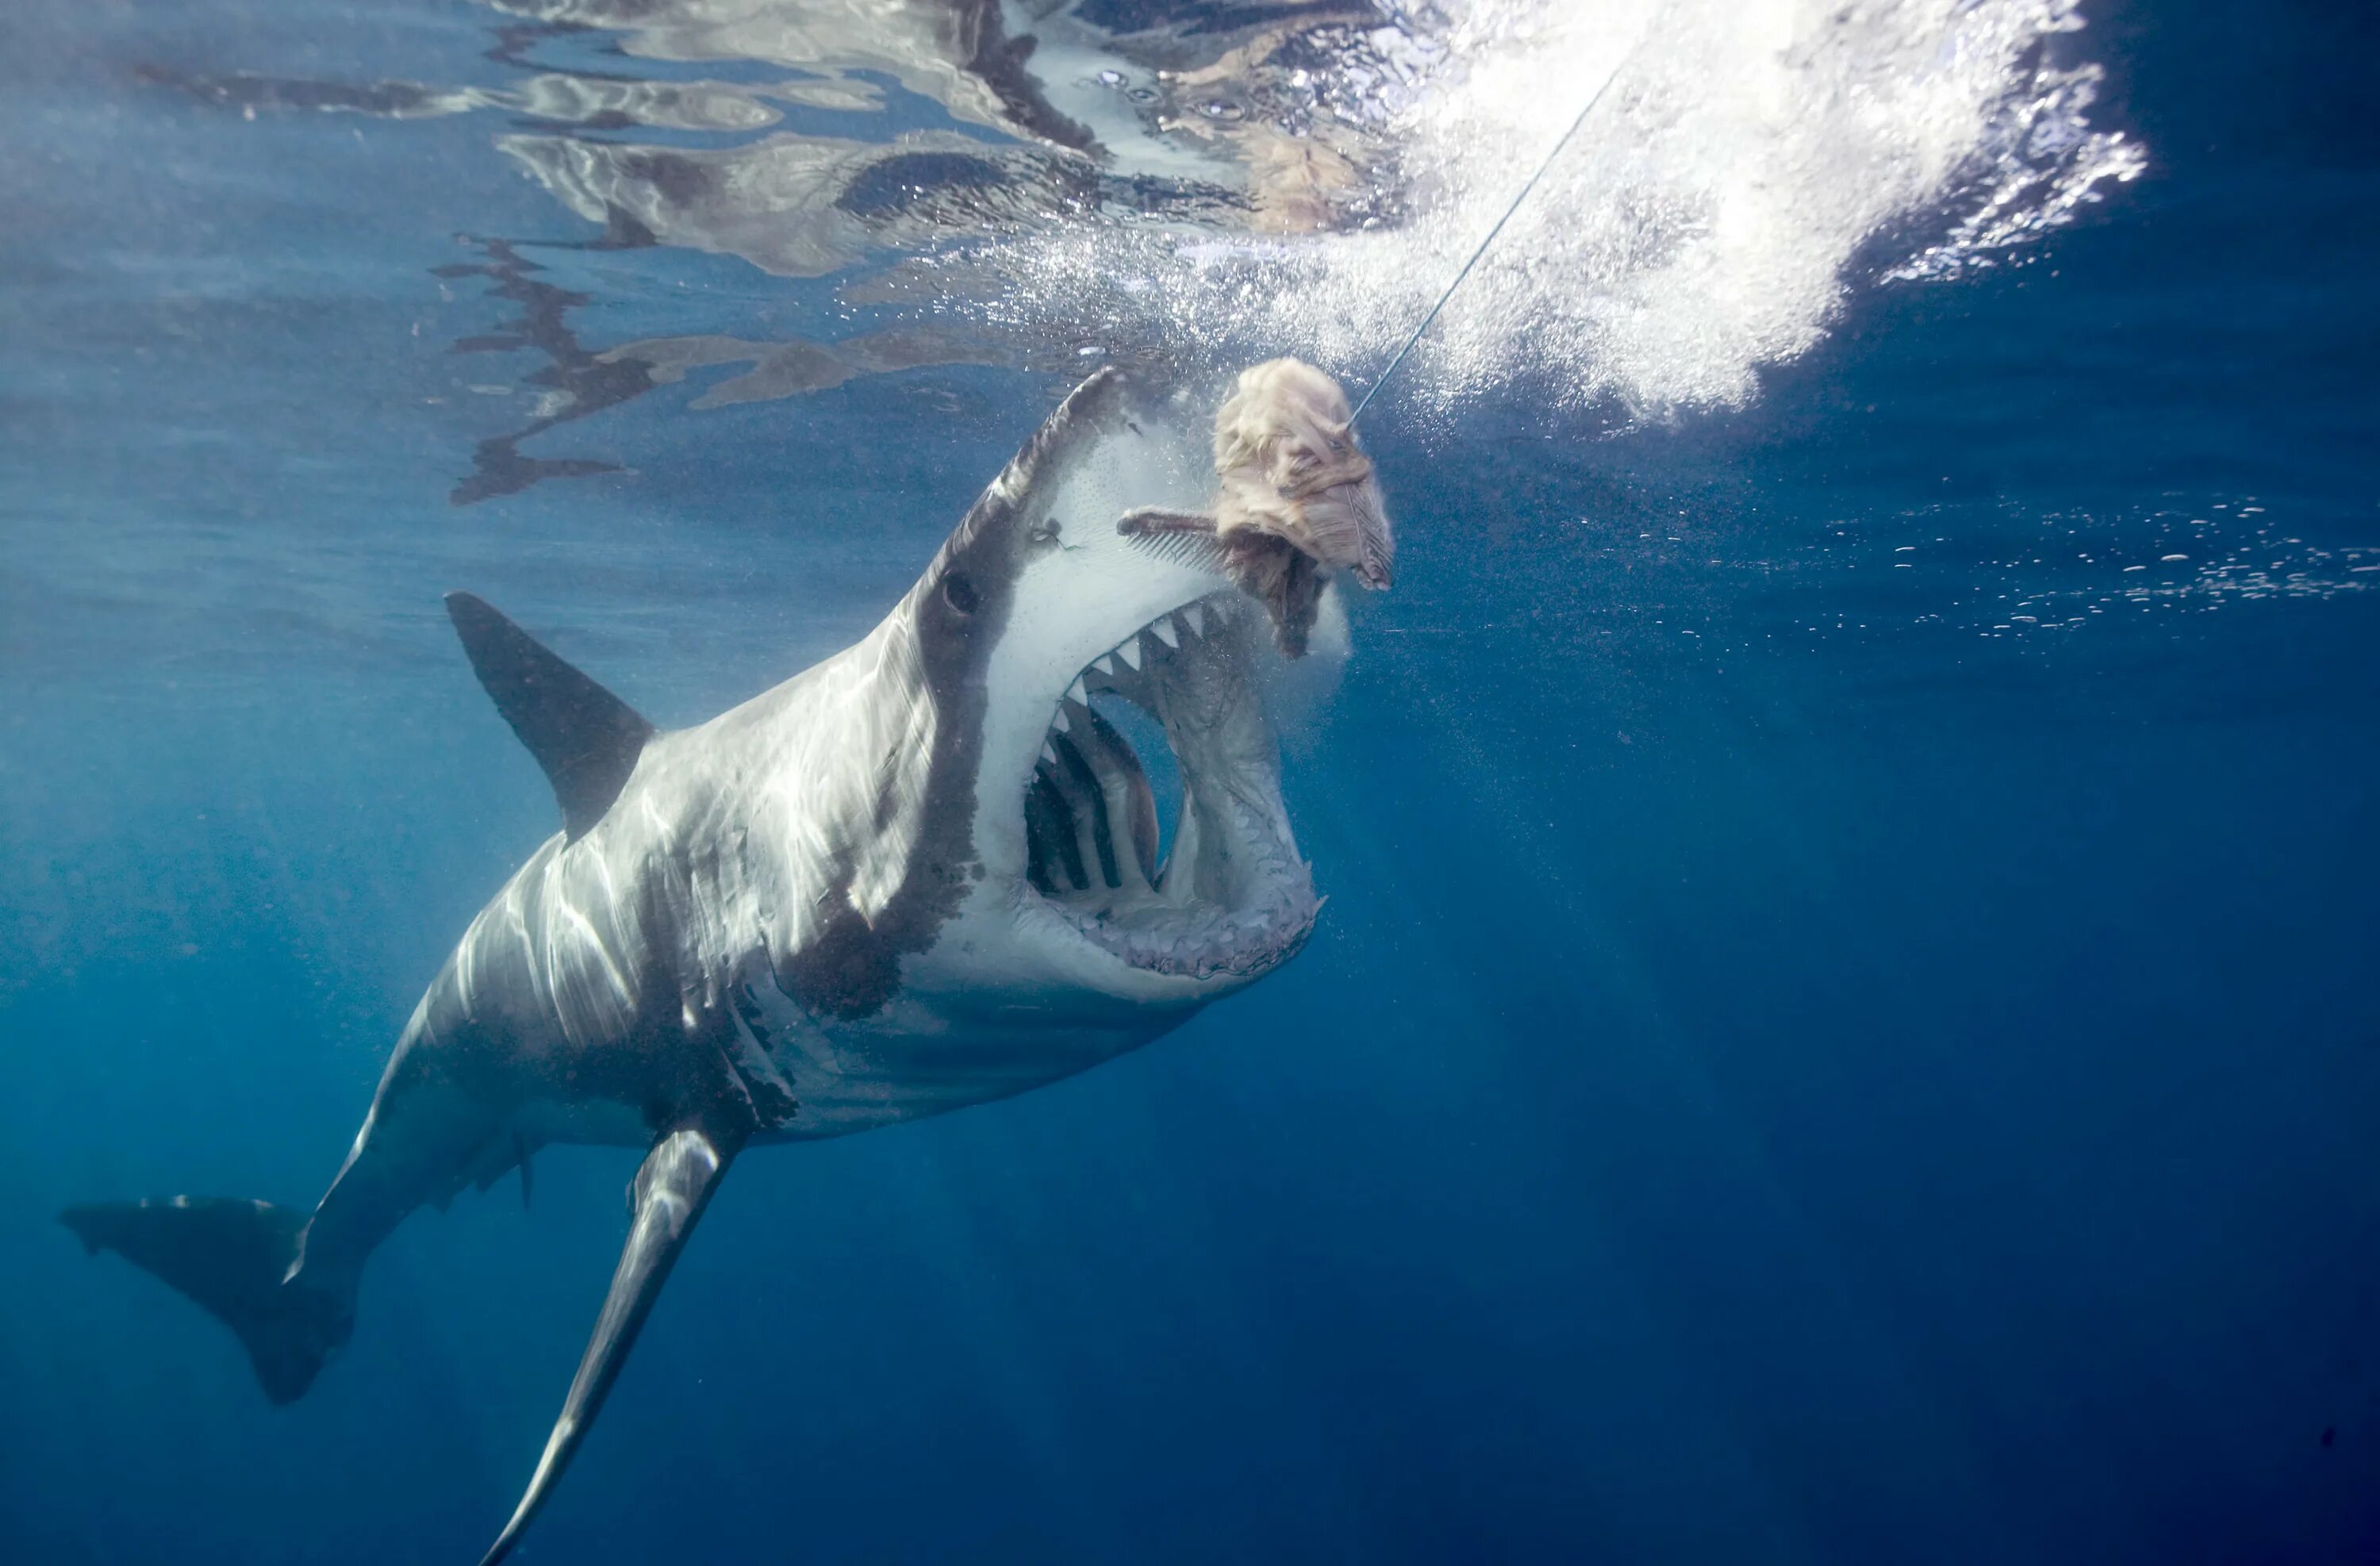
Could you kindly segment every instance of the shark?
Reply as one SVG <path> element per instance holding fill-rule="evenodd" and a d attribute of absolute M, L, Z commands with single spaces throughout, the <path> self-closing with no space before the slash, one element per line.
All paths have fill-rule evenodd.
<path fill-rule="evenodd" d="M 563 819 L 468 928 L 406 1024 L 347 1157 L 311 1211 L 255 1200 L 185 1196 L 73 1206 L 60 1216 L 91 1252 L 115 1252 L 229 1326 L 273 1403 L 297 1401 L 351 1337 L 366 1259 L 410 1213 L 518 1172 L 527 1196 L 533 1154 L 552 1143 L 638 1147 L 627 1237 L 557 1420 L 486 1566 L 510 1554 L 586 1438 L 670 1274 L 727 1171 L 752 1147 L 849 1135 L 1003 1099 L 1072 1075 L 1146 1044 L 1282 966 L 1307 942 L 1321 906 L 1283 801 L 1279 739 L 1265 704 L 1265 607 L 1236 587 L 1210 532 L 1135 526 L 1135 516 L 1199 515 L 1216 481 L 1204 441 L 1211 409 L 1191 392 L 1109 369 L 1075 388 L 970 508 L 904 598 L 857 643 L 703 724 L 664 732 L 476 596 L 449 594 L 445 607 L 481 685 L 550 779 Z M 1171 749 L 1182 793 L 1164 853 L 1148 772 L 1101 696 L 1137 707 Z"/>

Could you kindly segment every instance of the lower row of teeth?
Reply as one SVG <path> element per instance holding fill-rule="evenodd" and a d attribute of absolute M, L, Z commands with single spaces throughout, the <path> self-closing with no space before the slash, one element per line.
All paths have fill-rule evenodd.
<path fill-rule="evenodd" d="M 1308 921 L 1301 916 L 1311 906 L 1310 900 L 1298 898 L 1293 888 L 1278 883 L 1263 909 L 1229 916 L 1210 910 L 1188 931 L 1119 931 L 1098 918 L 1069 913 L 1067 917 L 1082 930 L 1125 951 L 1135 965 L 1172 967 L 1204 978 L 1218 971 L 1266 961 L 1301 936 Z M 1277 868 L 1285 879 L 1286 866 Z"/>

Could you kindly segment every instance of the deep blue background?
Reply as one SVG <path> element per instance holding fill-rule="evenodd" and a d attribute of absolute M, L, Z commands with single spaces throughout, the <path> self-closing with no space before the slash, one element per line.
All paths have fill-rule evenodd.
<path fill-rule="evenodd" d="M 2116 123 L 2147 142 L 2154 170 L 2018 266 L 1944 285 L 1860 289 L 1835 335 L 1743 414 L 1590 442 L 1482 406 L 1451 432 L 1370 429 L 1407 536 L 1398 590 L 1365 610 L 1343 690 L 1292 743 L 1292 808 L 1330 903 L 1318 941 L 1291 968 L 1141 1055 L 1010 1104 L 739 1165 L 525 1560 L 2274 1562 L 2380 1559 L 2380 606 L 2338 553 L 2380 547 L 2374 434 L 2380 152 L 2363 103 L 2378 38 L 2351 7 L 2134 6 L 2093 21 Z M 436 593 L 466 584 L 508 607 L 663 723 L 700 718 L 847 640 L 872 619 L 1060 387 L 1004 370 L 931 371 L 697 415 L 699 377 L 540 440 L 627 469 L 452 509 L 473 442 L 513 427 L 534 355 L 458 360 L 446 345 L 502 322 L 455 235 L 588 237 L 488 152 L 486 121 L 239 115 L 139 83 L 137 63 L 438 79 L 486 42 L 487 12 L 382 4 L 321 18 L 31 6 L 6 56 L 0 365 L 0 1556 L 34 1562 L 469 1560 L 526 1478 L 613 1262 L 629 1154 L 554 1150 L 527 1216 L 510 1187 L 411 1223 L 373 1264 L 355 1344 L 302 1404 L 269 1410 L 221 1329 L 115 1260 L 88 1261 L 52 1216 L 66 1201 L 188 1189 L 306 1199 L 336 1166 L 404 1014 L 468 917 L 549 829 L 551 800 L 448 644 Z M 687 328 L 783 333 L 825 295 L 711 257 L 544 251 L 594 346 Z M 2306 571 L 2334 589 L 2125 598 L 2180 536 Z M 1993 635 L 2002 594 L 2060 602 L 2074 629 Z"/>

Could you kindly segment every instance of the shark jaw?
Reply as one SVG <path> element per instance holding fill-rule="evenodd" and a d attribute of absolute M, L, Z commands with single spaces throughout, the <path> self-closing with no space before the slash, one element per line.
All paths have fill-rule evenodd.
<path fill-rule="evenodd" d="M 1110 378 L 1094 378 L 1050 423 L 1072 437 L 1033 453 L 986 497 L 994 503 L 919 585 L 920 597 L 948 596 L 949 571 L 969 573 L 990 638 L 981 666 L 981 738 L 974 758 L 972 848 L 980 874 L 941 949 L 973 946 L 966 981 L 980 990 L 1061 989 L 1142 1005 L 1200 1004 L 1245 985 L 1294 955 L 1311 931 L 1319 906 L 1282 800 L 1278 741 L 1263 702 L 1260 668 L 1274 653 L 1264 607 L 1234 588 L 1211 540 L 1135 534 L 1122 520 L 1140 506 L 1202 506 L 1212 481 L 1206 408 L 1184 399 L 1153 396 Z M 1160 860 L 1148 771 L 1122 731 L 1094 710 L 1095 698 L 1131 703 L 1161 732 L 1182 783 L 1173 843 Z M 995 951 L 1037 972 L 996 974 Z"/>
<path fill-rule="evenodd" d="M 1309 868 L 1300 857 L 1281 796 L 1277 744 L 1253 675 L 1262 613 L 1235 594 L 1222 591 L 1160 614 L 1087 663 L 1059 699 L 1019 801 L 1027 845 L 1022 917 L 1054 921 L 1134 970 L 1202 983 L 1244 984 L 1293 956 L 1311 931 L 1318 908 Z M 1182 781 L 1174 842 L 1160 862 L 1153 795 L 1143 764 L 1127 738 L 1091 705 L 1103 693 L 1125 699 L 1160 724 Z"/>

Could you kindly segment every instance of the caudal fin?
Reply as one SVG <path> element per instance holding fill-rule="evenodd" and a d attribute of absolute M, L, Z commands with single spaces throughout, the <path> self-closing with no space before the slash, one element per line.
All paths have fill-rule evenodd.
<path fill-rule="evenodd" d="M 285 1281 L 307 1215 L 256 1200 L 176 1196 L 128 1203 L 92 1204 L 67 1208 L 59 1216 L 91 1253 L 112 1250 L 174 1287 L 227 1325 L 248 1350 L 265 1395 L 277 1405 L 294 1402 L 307 1390 L 331 1352 L 346 1341 L 353 1320 L 350 1302 L 299 1281 Z"/>

